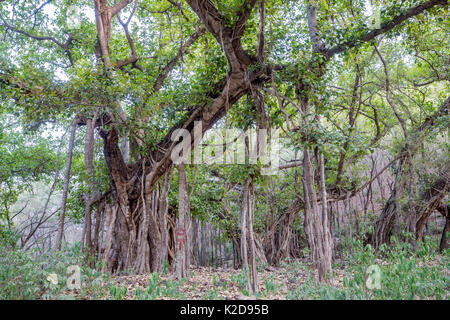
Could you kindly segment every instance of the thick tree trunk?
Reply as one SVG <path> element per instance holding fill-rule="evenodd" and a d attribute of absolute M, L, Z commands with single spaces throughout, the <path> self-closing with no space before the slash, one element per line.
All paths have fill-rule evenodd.
<path fill-rule="evenodd" d="M 248 259 L 248 253 L 247 230 L 247 222 L 249 206 L 249 193 L 248 189 L 249 179 L 247 179 L 244 186 L 242 203 L 241 214 L 241 234 L 240 253 L 242 261 L 242 267 L 248 275 L 249 270 Z M 250 282 L 250 277 L 248 277 L 247 288 L 249 291 L 251 287 Z"/>
<path fill-rule="evenodd" d="M 100 134 L 104 140 L 104 153 L 111 176 L 113 200 L 115 198 L 115 209 L 109 219 L 104 258 L 108 269 L 115 272 L 130 268 L 137 273 L 146 273 L 156 271 L 161 272 L 165 261 L 169 258 L 169 264 L 171 261 L 171 236 L 168 229 L 171 224 L 168 213 L 168 195 L 170 183 L 171 167 L 169 167 L 160 183 L 154 186 L 149 183 L 150 179 L 145 166 L 146 161 L 141 161 L 142 167 L 128 166 L 124 163 L 122 154 L 118 146 L 118 132 L 114 128 L 108 132 L 101 129 Z"/>
<path fill-rule="evenodd" d="M 389 243 L 392 230 L 394 226 L 396 211 L 397 204 L 395 200 L 395 193 L 398 192 L 394 189 L 393 193 L 389 199 L 388 199 L 386 204 L 380 216 L 375 224 L 375 233 L 373 239 L 374 243 L 373 244 L 375 248 L 379 248 L 382 243 Z"/>
<path fill-rule="evenodd" d="M 440 206 L 441 202 L 444 197 L 448 195 L 450 184 L 450 173 L 447 171 L 442 177 L 438 178 L 428 190 L 421 195 L 421 201 L 419 201 L 418 206 L 416 210 L 418 215 L 418 219 L 416 225 L 416 240 L 423 240 L 424 236 L 424 231 L 425 225 L 432 213 Z"/>
<path fill-rule="evenodd" d="M 106 206 L 106 213 L 108 221 L 107 228 L 107 232 L 105 240 L 105 247 L 103 257 L 103 261 L 102 272 L 106 272 L 106 270 L 111 270 L 112 268 L 110 263 L 112 259 L 112 254 L 111 252 L 113 240 L 113 235 L 115 228 L 114 228 L 116 220 L 116 216 L 117 212 L 118 209 L 116 205 L 110 206 L 108 203 Z"/>
<path fill-rule="evenodd" d="M 92 119 L 86 119 L 86 130 L 84 154 L 85 162 L 85 166 L 88 178 L 88 182 L 89 190 L 83 194 L 85 209 L 85 221 L 82 242 L 82 248 L 83 250 L 85 245 L 89 254 L 93 254 L 95 250 L 92 240 L 92 206 L 101 199 L 101 193 L 97 189 L 95 181 L 94 163 L 93 165 L 94 157 L 94 131 L 97 115 L 96 113 Z M 93 257 L 89 257 L 92 262 L 93 264 Z"/>
<path fill-rule="evenodd" d="M 253 230 L 254 205 L 253 184 L 253 177 L 248 177 L 244 186 L 241 211 L 241 249 L 242 267 L 247 274 L 247 290 L 251 296 L 258 291 L 256 261 L 256 253 Z"/>
<path fill-rule="evenodd" d="M 317 201 L 317 197 L 315 189 L 312 165 L 311 166 L 310 151 L 306 146 L 304 150 L 303 167 L 303 182 L 304 190 L 305 212 L 305 231 L 306 231 L 313 262 L 314 262 L 318 271 L 319 281 L 324 280 L 326 276 L 331 270 L 332 253 L 331 242 L 331 235 L 329 231 L 328 221 L 323 219 L 324 213 L 319 211 Z M 326 210 L 324 215 L 327 215 Z"/>
<path fill-rule="evenodd" d="M 100 201 L 97 206 L 95 224 L 94 231 L 94 235 L 93 242 L 90 253 L 90 256 L 96 259 L 98 258 L 98 252 L 99 254 L 101 248 L 100 244 L 101 240 L 100 232 L 104 222 L 103 215 L 105 205 L 105 201 Z M 94 259 L 92 262 L 94 266 Z"/>
<path fill-rule="evenodd" d="M 403 157 L 398 161 L 398 165 L 396 169 L 394 185 L 390 198 L 387 201 L 380 216 L 375 223 L 375 227 L 373 239 L 373 245 L 377 250 L 383 242 L 389 244 L 392 231 L 394 229 L 396 236 L 400 236 L 400 226 L 401 208 L 399 204 L 400 200 L 400 195 L 402 194 L 405 187 L 405 181 L 404 177 L 405 171 L 405 163 L 406 159 Z"/>
<path fill-rule="evenodd" d="M 254 224 L 255 200 L 254 191 L 253 178 L 251 178 L 249 186 L 249 199 L 248 206 L 249 204 L 248 216 L 248 221 L 247 219 L 248 227 L 249 251 L 249 259 L 251 280 L 252 292 L 254 293 L 258 293 L 258 282 L 256 264 L 256 255 L 257 257 L 256 247 L 255 243 L 256 239 L 253 228 Z"/>
<path fill-rule="evenodd" d="M 396 210 L 395 193 L 398 192 L 394 189 L 393 193 L 389 199 L 388 199 L 386 204 L 380 216 L 375 223 L 375 227 L 373 239 L 373 246 L 378 249 L 382 243 L 390 243 L 390 237 L 394 224 Z"/>
<path fill-rule="evenodd" d="M 275 240 L 273 245 L 269 246 L 270 251 L 266 253 L 266 256 L 271 257 L 270 261 L 271 265 L 275 266 L 279 266 L 280 262 L 290 257 L 291 248 L 292 232 L 292 226 L 296 217 L 298 217 L 299 212 L 304 209 L 304 203 L 302 199 L 296 198 L 289 207 L 283 215 L 274 224 L 273 229 L 276 229 L 275 236 Z"/>

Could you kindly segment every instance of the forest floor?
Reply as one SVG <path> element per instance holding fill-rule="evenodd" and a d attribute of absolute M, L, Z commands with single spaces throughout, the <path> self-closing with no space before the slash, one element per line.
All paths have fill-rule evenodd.
<path fill-rule="evenodd" d="M 254 299 L 256 296 L 247 296 L 243 293 L 244 283 L 241 271 L 230 268 L 194 267 L 191 270 L 191 274 L 189 278 L 182 282 L 178 288 L 180 294 L 176 297 L 170 296 L 161 296 L 160 299 L 173 299 L 179 297 L 191 300 L 214 299 L 237 300 Z M 289 291 L 300 285 L 309 277 L 308 273 L 300 271 L 296 274 L 296 277 L 287 277 L 287 271 L 283 268 L 272 268 L 268 269 L 258 271 L 258 285 L 260 293 L 258 297 L 266 299 L 277 300 L 285 299 Z M 122 276 L 115 279 L 116 283 L 126 285 L 128 289 L 126 298 L 130 299 L 134 299 L 133 294 L 137 286 L 144 291 L 148 281 L 149 275 L 143 275 L 139 276 Z M 161 282 L 174 280 L 172 276 L 161 276 Z"/>
<path fill-rule="evenodd" d="M 152 274 L 115 276 L 110 279 L 109 291 L 103 299 L 132 300 L 140 299 L 163 300 L 181 299 L 192 300 L 215 300 L 219 299 L 230 300 L 238 300 L 261 299 L 274 300 L 297 299 L 291 294 L 299 288 L 303 291 L 316 286 L 317 277 L 307 261 L 298 260 L 277 268 L 258 268 L 258 278 L 259 294 L 249 296 L 245 289 L 246 278 L 242 271 L 231 268 L 218 268 L 191 266 L 189 278 L 179 281 L 175 280 L 173 274 L 169 275 Z M 353 271 L 344 263 L 338 263 L 334 266 L 332 275 L 326 285 L 341 290 L 344 286 L 344 277 L 353 278 Z M 434 259 L 419 263 L 419 266 L 436 267 L 440 269 L 449 280 L 450 271 L 441 256 L 437 255 Z M 77 299 L 91 299 L 96 297 L 77 292 L 66 293 Z M 377 259 L 376 264 L 385 266 L 388 262 Z M 445 299 L 450 297 L 449 284 L 447 284 Z"/>

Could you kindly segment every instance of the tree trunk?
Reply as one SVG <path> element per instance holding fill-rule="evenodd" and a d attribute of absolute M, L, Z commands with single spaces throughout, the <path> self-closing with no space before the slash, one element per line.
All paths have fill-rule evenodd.
<path fill-rule="evenodd" d="M 249 207 L 247 224 L 248 222 L 248 236 L 250 244 L 249 249 L 250 256 L 249 258 L 251 279 L 252 293 L 258 293 L 258 285 L 256 263 L 256 258 L 257 252 L 256 254 L 255 236 L 253 228 L 254 223 L 255 201 L 254 191 L 253 178 L 251 178 L 249 186 L 249 201 L 248 203 Z"/>
<path fill-rule="evenodd" d="M 168 260 L 169 240 L 168 217 L 169 204 L 168 203 L 168 197 L 170 186 L 173 169 L 173 166 L 170 166 L 169 170 L 164 175 L 162 184 L 161 189 L 161 194 L 159 198 L 159 207 L 158 214 L 159 230 L 161 234 L 161 255 L 160 268 L 164 267 L 164 263 Z"/>
<path fill-rule="evenodd" d="M 416 225 L 416 240 L 423 240 L 424 236 L 423 234 L 425 225 L 431 215 L 440 205 L 442 200 L 448 193 L 450 185 L 450 174 L 448 170 L 447 170 L 442 177 L 438 178 L 429 189 L 424 192 L 421 196 L 421 201 L 419 201 L 418 206 L 416 210 L 417 211 L 418 219 Z"/>
<path fill-rule="evenodd" d="M 320 153 L 319 157 L 320 185 L 322 201 L 322 214 L 323 244 L 323 260 L 322 265 L 324 276 L 325 276 L 327 272 L 331 271 L 332 259 L 333 240 L 331 234 L 330 229 L 330 225 L 328 213 L 327 193 L 325 179 L 324 158 L 322 153 Z"/>
<path fill-rule="evenodd" d="M 426 118 L 424 122 L 409 136 L 414 137 L 413 141 L 406 141 L 401 155 L 397 169 L 397 175 L 394 189 L 383 210 L 382 213 L 375 223 L 375 233 L 373 237 L 373 245 L 377 250 L 382 243 L 389 242 L 390 233 L 394 224 L 394 219 L 400 210 L 399 205 L 395 205 L 404 190 L 406 179 L 402 176 L 406 175 L 405 164 L 408 162 L 412 163 L 414 157 L 426 136 L 427 131 L 432 128 L 437 119 L 442 115 L 447 114 L 450 103 L 450 98 L 447 98 L 445 101 L 434 114 Z M 416 230 L 416 240 L 423 239 L 423 229 L 428 219 L 432 212 L 433 204 L 431 203 L 431 207 L 427 208 L 423 206 L 416 211 L 417 217 Z M 445 171 L 448 175 L 448 169 Z M 448 168 L 448 163 L 446 166 Z"/>
<path fill-rule="evenodd" d="M 199 224 L 198 220 L 194 219 L 193 220 L 193 229 L 192 248 L 192 252 L 193 264 L 197 266 L 199 265 Z"/>
<path fill-rule="evenodd" d="M 443 251 L 449 248 L 449 243 L 447 237 L 447 233 L 449 233 L 450 231 L 450 218 L 447 212 L 445 227 L 444 225 L 440 242 L 440 247 L 439 249 L 440 253 L 443 253 Z"/>
<path fill-rule="evenodd" d="M 310 158 L 310 151 L 306 146 L 304 150 L 303 167 L 303 182 L 304 190 L 305 212 L 305 228 L 312 256 L 312 259 L 318 271 L 319 281 L 324 280 L 326 276 L 331 270 L 332 253 L 331 250 L 331 242 L 328 222 L 324 223 L 323 212 L 319 212 L 316 193 L 314 183 L 313 171 Z M 326 210 L 324 215 L 327 215 Z"/>
<path fill-rule="evenodd" d="M 382 243 L 390 243 L 390 237 L 392 231 L 395 225 L 397 230 L 399 227 L 399 222 L 401 209 L 399 205 L 399 195 L 403 192 L 404 186 L 403 179 L 402 179 L 404 167 L 404 159 L 400 159 L 398 165 L 393 190 L 390 197 L 387 201 L 384 207 L 380 216 L 375 223 L 375 227 L 373 241 L 373 245 L 375 249 L 378 249 Z M 396 233 L 400 231 L 396 230 Z"/>
<path fill-rule="evenodd" d="M 247 284 L 246 288 L 249 294 L 252 295 L 257 292 L 258 285 L 257 284 L 257 277 L 255 247 L 253 229 L 254 204 L 253 185 L 253 177 L 247 177 L 244 187 L 241 211 L 241 251 L 242 267 L 247 275 Z"/>
<path fill-rule="evenodd" d="M 178 209 L 177 232 L 176 262 L 175 271 L 176 269 L 176 276 L 179 280 L 183 278 L 188 277 L 188 264 L 186 250 L 186 243 L 189 238 L 186 232 L 186 222 L 189 218 L 189 210 L 188 193 L 187 186 L 186 171 L 185 164 L 181 163 L 178 167 L 179 178 Z"/>
<path fill-rule="evenodd" d="M 57 240 L 57 250 L 61 250 L 64 228 L 65 219 L 66 205 L 68 194 L 69 183 L 71 170 L 72 158 L 76 130 L 78 123 L 78 118 L 76 118 L 72 121 L 71 128 L 71 132 L 69 140 L 67 160 L 65 172 L 63 192 L 62 196 L 61 209 L 60 219 Z"/>
<path fill-rule="evenodd" d="M 275 234 L 275 240 L 273 245 L 271 244 L 270 248 L 271 250 L 267 256 L 271 257 L 270 261 L 272 266 L 279 266 L 280 262 L 290 257 L 291 250 L 290 245 L 292 237 L 292 225 L 295 219 L 298 215 L 301 210 L 304 209 L 304 203 L 302 199 L 296 198 L 292 203 L 287 209 L 285 213 L 280 217 L 276 223 L 272 228 L 277 230 Z"/>

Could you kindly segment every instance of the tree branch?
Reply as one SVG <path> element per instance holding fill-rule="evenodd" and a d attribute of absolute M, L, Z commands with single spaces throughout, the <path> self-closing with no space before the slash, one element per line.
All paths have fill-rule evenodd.
<path fill-rule="evenodd" d="M 233 38 L 236 37 L 240 37 L 244 33 L 246 24 L 255 5 L 257 1 L 258 0 L 245 0 L 238 14 L 238 19 L 237 19 L 233 28 Z"/>
<path fill-rule="evenodd" d="M 383 34 L 391 30 L 395 27 L 401 24 L 406 20 L 410 18 L 418 15 L 425 11 L 430 9 L 438 5 L 447 5 L 449 0 L 431 0 L 426 2 L 415 7 L 409 9 L 405 12 L 395 17 L 391 20 L 383 24 L 380 28 L 372 30 L 357 39 L 351 40 L 346 42 L 342 44 L 337 45 L 331 48 L 326 51 L 326 55 L 328 59 L 334 55 L 354 47 L 359 43 L 363 42 L 367 42 L 373 39 L 379 35 Z"/>
<path fill-rule="evenodd" d="M 71 53 L 69 49 L 70 44 L 72 43 L 74 39 L 73 39 L 72 35 L 70 35 L 65 43 L 62 43 L 55 38 L 51 36 L 41 36 L 35 35 L 23 30 L 17 28 L 9 24 L 0 16 L 0 18 L 3 22 L 3 24 L 6 28 L 11 30 L 15 32 L 26 36 L 32 39 L 40 41 L 51 41 L 64 50 L 68 57 L 71 64 L 72 65 L 73 65 L 73 61 Z"/>
<path fill-rule="evenodd" d="M 205 33 L 205 28 L 201 27 L 198 31 L 191 35 L 186 42 L 180 48 L 176 56 L 168 62 L 164 68 L 161 71 L 157 79 L 154 84 L 153 88 L 155 92 L 159 91 L 163 83 L 168 76 L 170 72 L 175 66 L 180 59 L 183 54 L 187 53 L 190 47 L 199 37 Z"/>
<path fill-rule="evenodd" d="M 110 11 L 111 17 L 113 17 L 129 4 L 134 0 L 124 0 L 120 2 L 111 7 L 110 6 Z"/>
<path fill-rule="evenodd" d="M 199 17 L 204 24 L 206 28 L 216 39 L 221 45 L 223 41 L 223 33 L 225 29 L 224 19 L 222 15 L 218 11 L 212 2 L 208 0 L 187 0 L 188 3 L 193 10 Z"/>

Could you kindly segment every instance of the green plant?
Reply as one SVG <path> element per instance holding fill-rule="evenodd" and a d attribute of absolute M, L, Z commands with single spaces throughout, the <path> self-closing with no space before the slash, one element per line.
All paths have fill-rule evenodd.
<path fill-rule="evenodd" d="M 127 287 L 122 286 L 118 287 L 114 285 L 110 286 L 110 295 L 112 299 L 117 300 L 123 300 L 125 297 L 127 293 Z"/>
<path fill-rule="evenodd" d="M 241 269 L 241 271 L 237 274 L 232 274 L 231 277 L 231 281 L 237 284 L 237 285 L 240 289 L 240 290 L 244 295 L 248 296 L 249 294 L 247 290 L 248 276 L 248 275 L 245 269 Z"/>
<path fill-rule="evenodd" d="M 277 289 L 277 285 L 271 280 L 266 280 L 265 283 L 265 288 L 268 293 L 275 293 Z"/>
<path fill-rule="evenodd" d="M 419 251 L 415 254 L 410 242 L 401 242 L 393 237 L 391 246 L 381 246 L 379 251 L 376 255 L 373 248 L 369 246 L 363 247 L 361 243 L 357 241 L 353 243 L 353 257 L 348 266 L 347 275 L 343 280 L 343 287 L 334 287 L 325 283 L 318 283 L 311 277 L 301 285 L 288 293 L 288 299 L 431 299 L 444 299 L 448 293 L 448 285 L 450 278 L 444 269 L 448 269 L 449 259 L 446 255 L 441 256 L 442 263 L 438 265 L 431 265 L 423 263 L 431 260 L 436 255 L 428 250 L 431 244 L 419 244 Z M 381 289 L 368 289 L 366 283 L 366 269 L 372 265 L 377 265 L 381 271 Z M 382 257 L 383 263 L 377 264 Z M 421 264 L 417 257 L 423 260 Z"/>
<path fill-rule="evenodd" d="M 202 300 L 218 300 L 218 289 L 216 288 L 212 288 L 214 289 L 210 289 L 207 293 L 202 296 Z"/>
<path fill-rule="evenodd" d="M 135 299 L 142 300 L 154 300 L 162 297 L 180 299 L 186 298 L 185 297 L 184 293 L 180 290 L 180 286 L 184 283 L 184 280 L 162 280 L 157 272 L 155 272 L 151 274 L 150 273 L 148 285 L 143 292 L 140 288 L 135 288 L 134 295 Z"/>
<path fill-rule="evenodd" d="M 13 232 L 1 232 L 0 247 L 0 299 L 52 299 L 67 295 L 63 294 L 67 291 L 66 283 L 67 279 L 66 272 L 69 265 L 82 265 L 86 258 L 81 251 L 79 242 L 70 247 L 66 247 L 60 251 L 54 251 L 42 254 L 36 248 L 26 252 L 15 245 L 17 238 Z M 101 274 L 87 267 L 81 267 L 82 285 L 82 291 L 85 290 L 86 295 L 93 294 L 99 298 L 99 282 L 94 280 Z M 47 280 L 48 274 L 56 274 L 58 281 L 54 284 Z"/>
<path fill-rule="evenodd" d="M 214 287 L 217 287 L 218 286 L 218 282 L 217 275 L 215 272 L 212 276 L 212 282 Z"/>

